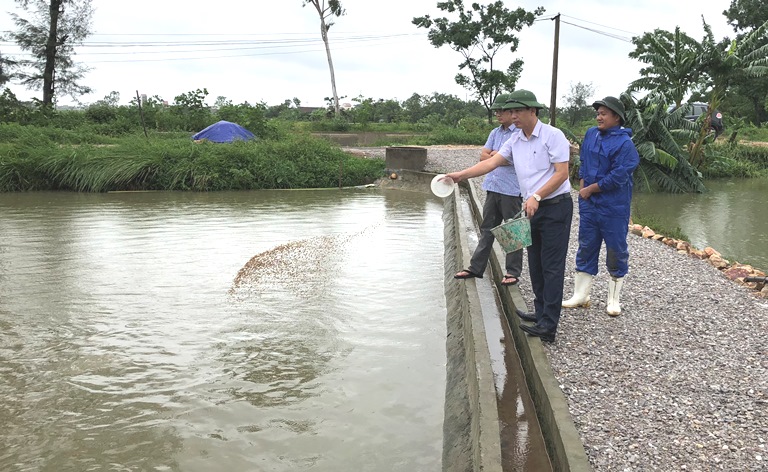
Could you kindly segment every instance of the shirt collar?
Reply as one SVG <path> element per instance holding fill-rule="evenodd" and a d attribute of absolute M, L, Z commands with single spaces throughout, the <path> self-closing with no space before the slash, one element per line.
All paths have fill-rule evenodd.
<path fill-rule="evenodd" d="M 541 131 L 543 123 L 538 119 L 537 122 L 532 132 L 530 137 L 525 137 L 525 133 L 521 130 L 520 132 L 515 134 L 511 139 L 519 140 L 523 139 L 529 141 L 533 137 L 538 137 Z"/>

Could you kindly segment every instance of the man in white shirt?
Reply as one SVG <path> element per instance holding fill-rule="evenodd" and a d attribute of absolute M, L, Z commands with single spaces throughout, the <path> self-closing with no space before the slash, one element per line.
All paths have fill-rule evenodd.
<path fill-rule="evenodd" d="M 477 246 L 471 258 L 469 266 L 454 275 L 457 280 L 475 277 L 482 278 L 495 240 L 491 229 L 501 224 L 503 220 L 514 218 L 520 211 L 522 204 L 521 192 L 514 166 L 510 164 L 499 167 L 488 173 L 483 181 L 483 189 L 487 192 L 483 210 L 483 218 L 480 228 L 480 235 Z M 500 126 L 492 130 L 481 152 L 480 162 L 493 156 L 512 135 L 518 131 L 512 123 L 510 110 L 503 109 L 510 94 L 499 94 L 491 107 L 495 113 Z M 518 284 L 522 269 L 522 250 L 507 253 L 505 263 L 506 271 L 501 283 L 502 286 Z"/>
<path fill-rule="evenodd" d="M 517 309 L 518 316 L 526 321 L 533 321 L 535 325 L 520 325 L 522 330 L 547 342 L 554 342 L 561 312 L 566 258 L 573 212 L 568 169 L 570 146 L 562 131 L 538 120 L 538 112 L 543 106 L 531 91 L 519 90 L 511 93 L 504 107 L 512 112 L 512 123 L 521 130 L 509 138 L 495 155 L 469 168 L 446 175 L 456 182 L 485 174 L 508 161 L 514 164 L 522 192 L 525 210 L 531 224 L 532 245 L 527 248 L 530 278 L 534 294 L 534 314 L 529 314 Z"/>

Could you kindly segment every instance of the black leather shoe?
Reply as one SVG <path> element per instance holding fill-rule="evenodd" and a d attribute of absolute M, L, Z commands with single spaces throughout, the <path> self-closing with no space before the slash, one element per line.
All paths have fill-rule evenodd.
<path fill-rule="evenodd" d="M 536 322 L 537 320 L 535 315 L 524 312 L 518 309 L 516 309 L 516 313 L 519 318 L 525 321 L 532 322 Z"/>
<path fill-rule="evenodd" d="M 532 326 L 524 325 L 520 325 L 521 329 L 530 335 L 538 337 L 543 341 L 551 343 L 555 341 L 555 331 L 547 331 L 543 329 L 536 325 Z"/>

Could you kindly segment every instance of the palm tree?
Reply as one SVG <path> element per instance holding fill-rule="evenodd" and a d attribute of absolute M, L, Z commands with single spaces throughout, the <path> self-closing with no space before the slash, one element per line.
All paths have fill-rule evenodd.
<path fill-rule="evenodd" d="M 680 106 L 684 98 L 690 90 L 695 89 L 701 81 L 701 74 L 699 66 L 699 59 L 703 53 L 702 45 L 676 27 L 674 33 L 668 31 L 657 29 L 640 37 L 632 38 L 637 48 L 628 55 L 649 65 L 640 70 L 641 78 L 632 82 L 629 87 L 629 91 L 648 90 L 661 95 L 674 104 L 676 108 Z"/>

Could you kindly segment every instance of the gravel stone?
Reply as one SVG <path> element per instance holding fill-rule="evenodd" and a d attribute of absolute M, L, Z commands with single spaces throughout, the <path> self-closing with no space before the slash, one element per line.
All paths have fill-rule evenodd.
<path fill-rule="evenodd" d="M 679 253 L 662 243 L 630 234 L 628 238 L 631 265 L 621 296 L 622 315 L 613 318 L 606 314 L 607 280 L 604 248 L 600 260 L 600 271 L 593 281 L 590 308 L 563 309 L 556 342 L 544 345 L 554 373 L 569 404 L 569 409 L 594 471 L 768 471 L 768 301 L 756 297 L 750 291 L 729 280 L 707 262 Z M 477 163 L 481 147 L 430 146 L 425 171 L 439 173 L 459 170 Z M 565 297 L 572 295 L 579 216 L 574 191 L 574 216 L 566 268 Z M 531 284 L 524 275 L 519 285 L 523 298 L 532 306 Z M 357 152 L 370 157 L 384 157 L 385 148 L 355 148 Z M 479 189 L 482 177 L 471 181 Z"/>

